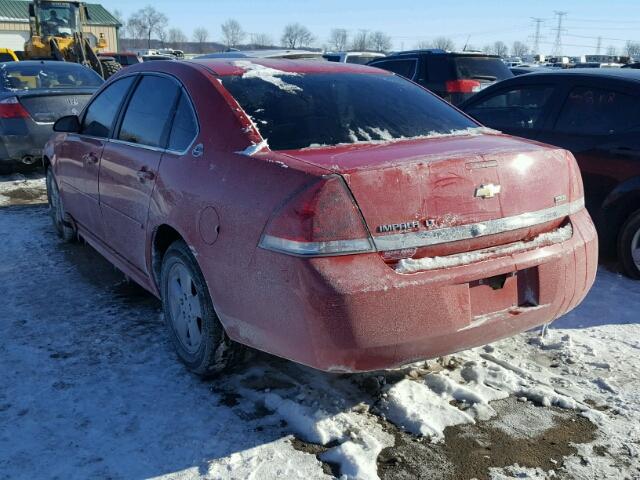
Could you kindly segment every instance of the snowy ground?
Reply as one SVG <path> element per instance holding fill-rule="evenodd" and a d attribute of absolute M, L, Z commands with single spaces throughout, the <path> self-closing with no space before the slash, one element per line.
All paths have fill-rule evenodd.
<path fill-rule="evenodd" d="M 640 284 L 601 267 L 591 295 L 578 309 L 556 322 L 544 339 L 534 331 L 471 351 L 389 372 L 363 375 L 325 374 L 262 354 L 253 354 L 226 377 L 205 383 L 188 374 L 175 359 L 165 335 L 158 301 L 125 279 L 88 246 L 62 244 L 53 233 L 44 205 L 14 205 L 42 201 L 41 180 L 0 177 L 0 200 L 9 198 L 0 209 L 0 273 L 0 374 L 0 478 L 110 478 L 315 479 L 339 476 L 368 479 L 559 478 L 640 478 Z"/>

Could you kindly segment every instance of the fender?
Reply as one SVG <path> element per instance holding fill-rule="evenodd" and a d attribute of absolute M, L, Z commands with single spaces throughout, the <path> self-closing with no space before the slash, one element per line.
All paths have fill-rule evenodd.
<path fill-rule="evenodd" d="M 640 208 L 640 175 L 630 178 L 619 184 L 608 194 L 598 211 L 595 212 L 594 219 L 598 228 L 601 239 L 609 245 L 617 239 L 619 229 L 630 214 Z"/>

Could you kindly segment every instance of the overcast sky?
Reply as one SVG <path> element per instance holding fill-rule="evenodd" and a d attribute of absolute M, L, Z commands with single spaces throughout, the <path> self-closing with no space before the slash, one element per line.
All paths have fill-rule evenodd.
<path fill-rule="evenodd" d="M 552 51 L 556 33 L 553 29 L 557 26 L 554 10 L 566 11 L 562 35 L 562 54 L 596 53 L 598 37 L 602 37 L 601 44 L 603 54 L 611 44 L 622 52 L 626 40 L 640 41 L 640 0 L 575 0 L 499 1 L 457 0 L 444 2 L 389 0 L 188 0 L 104 0 L 103 5 L 109 10 L 119 9 L 126 18 L 132 13 L 150 3 L 168 16 L 170 27 L 179 27 L 190 37 L 195 28 L 203 26 L 210 30 L 211 40 L 221 40 L 220 24 L 229 18 L 236 18 L 247 32 L 268 34 L 278 41 L 285 24 L 298 21 L 309 28 L 316 37 L 317 47 L 326 42 L 332 28 L 347 28 L 352 34 L 362 29 L 373 31 L 380 30 L 391 36 L 395 49 L 412 48 L 419 42 L 439 36 L 449 36 L 460 50 L 468 40 L 470 45 L 479 48 L 500 39 L 509 45 L 518 40 L 532 44 L 535 27 L 531 17 L 543 18 L 541 50 L 548 53 Z"/>

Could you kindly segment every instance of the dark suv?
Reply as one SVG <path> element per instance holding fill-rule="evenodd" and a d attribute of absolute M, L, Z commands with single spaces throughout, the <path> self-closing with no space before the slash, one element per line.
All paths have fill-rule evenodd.
<path fill-rule="evenodd" d="M 480 90 L 498 81 L 513 77 L 511 72 L 498 56 L 472 52 L 449 52 L 438 49 L 428 49 L 399 52 L 383 58 L 371 61 L 368 65 L 384 69 L 410 79 L 432 91 L 451 103 L 456 105 L 467 99 Z"/>
<path fill-rule="evenodd" d="M 523 75 L 497 84 L 474 97 L 459 107 L 485 125 L 510 134 L 558 146 L 571 151 L 577 159 L 584 183 L 586 205 L 596 223 L 603 253 L 613 253 L 617 247 L 618 257 L 629 275 L 640 280 L 640 117 L 640 70 L 606 69 L 569 69 Z"/>

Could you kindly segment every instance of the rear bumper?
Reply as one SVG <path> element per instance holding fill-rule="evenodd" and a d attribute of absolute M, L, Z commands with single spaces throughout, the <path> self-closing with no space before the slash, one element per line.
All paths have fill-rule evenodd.
<path fill-rule="evenodd" d="M 2 125 L 0 139 L 0 162 L 20 162 L 26 157 L 41 158 L 44 146 L 53 133 L 53 124 L 40 124 L 28 119 L 16 119 L 9 121 L 5 120 Z"/>
<path fill-rule="evenodd" d="M 253 262 L 258 276 L 249 300 L 243 303 L 215 305 L 229 335 L 242 343 L 322 370 L 355 372 L 391 368 L 416 360 L 436 357 L 488 343 L 551 321 L 575 307 L 584 297 L 594 281 L 597 265 L 597 236 L 589 214 L 584 209 L 570 217 L 574 233 L 569 240 L 545 247 L 460 266 L 402 275 L 383 262 L 378 253 L 308 259 L 287 256 L 258 249 Z M 483 280 L 492 277 L 503 278 L 504 286 L 495 290 Z"/>

